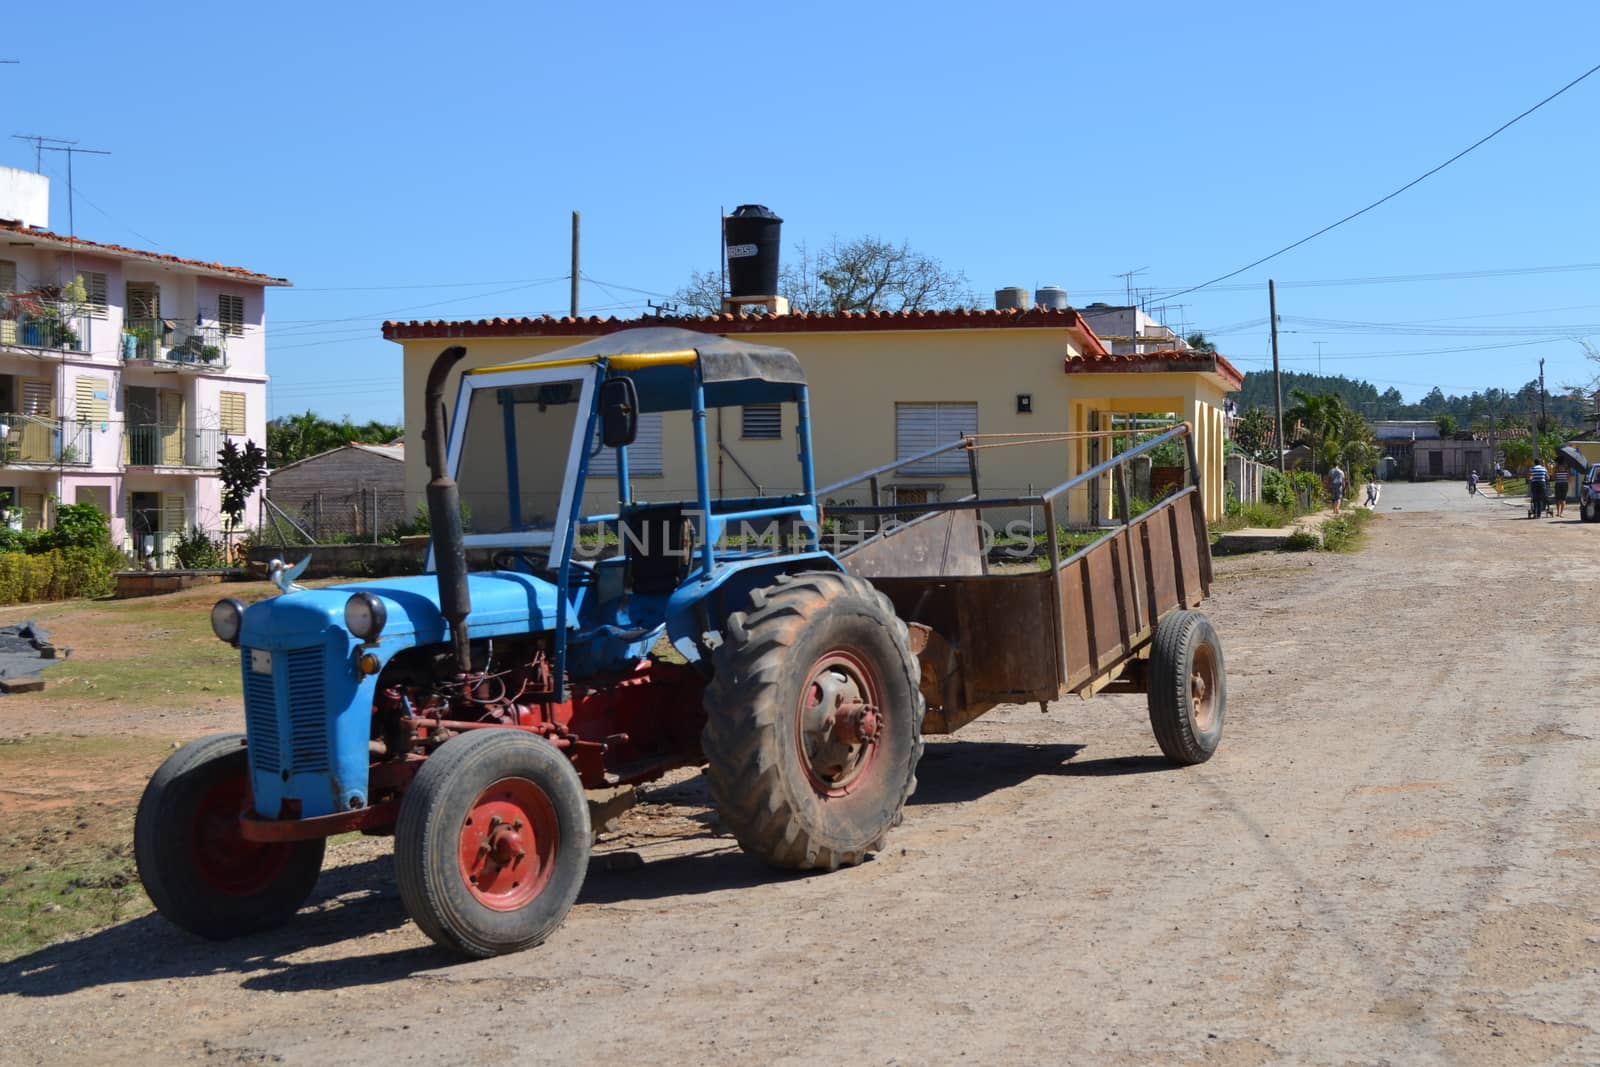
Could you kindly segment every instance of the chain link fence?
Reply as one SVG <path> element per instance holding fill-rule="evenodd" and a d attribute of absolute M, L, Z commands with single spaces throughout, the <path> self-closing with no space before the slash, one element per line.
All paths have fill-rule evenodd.
<path fill-rule="evenodd" d="M 407 510 L 404 491 L 362 488 L 347 490 L 293 490 L 272 492 L 263 496 L 259 525 L 263 538 L 284 543 L 336 544 L 341 543 L 376 543 L 413 517 Z"/>

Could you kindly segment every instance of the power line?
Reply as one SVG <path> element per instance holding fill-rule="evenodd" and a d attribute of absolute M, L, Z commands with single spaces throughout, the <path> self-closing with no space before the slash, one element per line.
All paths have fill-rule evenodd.
<path fill-rule="evenodd" d="M 1600 70 L 1600 65 L 1596 65 L 1534 105 L 1503 124 L 1490 133 L 1421 175 L 1381 198 L 1327 226 L 1276 251 L 1242 267 L 1195 286 L 1167 295 L 1167 299 L 1199 290 L 1242 273 L 1279 256 L 1365 214 L 1408 190 L 1468 154 L 1579 84 Z"/>

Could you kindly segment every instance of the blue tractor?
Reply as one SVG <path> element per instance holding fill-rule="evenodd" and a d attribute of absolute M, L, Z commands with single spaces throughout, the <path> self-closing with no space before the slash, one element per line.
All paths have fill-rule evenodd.
<path fill-rule="evenodd" d="M 805 377 L 789 351 L 665 327 L 627 330 L 523 363 L 466 370 L 448 420 L 444 385 L 466 350 L 449 347 L 430 369 L 425 400 L 432 574 L 302 590 L 280 573 L 283 594 L 248 606 L 226 597 L 211 612 L 216 636 L 239 650 L 246 732 L 199 740 L 175 752 L 152 777 L 138 808 L 135 837 L 139 876 L 159 911 L 178 926 L 208 938 L 227 938 L 283 923 L 305 902 L 319 876 L 327 836 L 350 831 L 393 834 L 397 885 L 412 919 L 439 944 L 471 956 L 490 956 L 540 944 L 561 922 L 579 893 L 589 862 L 592 829 L 584 789 L 650 781 L 674 768 L 704 764 L 721 819 L 746 851 L 780 869 L 832 868 L 857 863 L 882 845 L 914 787 L 925 704 L 910 634 L 887 597 L 821 547 Z M 797 492 L 742 499 L 713 499 L 707 411 L 748 404 L 780 404 L 797 419 Z M 689 412 L 697 479 L 692 499 L 640 501 L 628 471 L 641 413 Z M 614 513 L 583 515 L 586 483 L 602 462 L 620 489 Z"/>

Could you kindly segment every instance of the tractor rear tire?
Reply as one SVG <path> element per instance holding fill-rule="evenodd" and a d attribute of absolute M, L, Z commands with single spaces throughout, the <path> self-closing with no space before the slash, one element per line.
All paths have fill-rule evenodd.
<path fill-rule="evenodd" d="M 1226 675 L 1221 643 L 1205 614 L 1195 611 L 1178 611 L 1161 621 L 1154 635 L 1148 673 L 1147 701 L 1152 729 L 1163 754 L 1180 765 L 1195 765 L 1209 760 L 1221 742 L 1226 710 Z"/>
<path fill-rule="evenodd" d="M 589 863 L 591 835 L 589 812 L 580 778 L 568 759 L 550 742 L 522 731 L 509 728 L 475 730 L 449 741 L 426 760 L 403 796 L 395 837 L 395 863 L 399 892 L 410 916 L 442 948 L 481 959 L 521 950 L 541 944 L 563 921 L 581 890 Z"/>
<path fill-rule="evenodd" d="M 320 874 L 325 845 L 324 839 L 279 843 L 257 843 L 243 838 L 238 819 L 250 808 L 251 794 L 244 734 L 226 734 L 199 739 L 177 750 L 163 763 L 147 785 L 137 809 L 134 834 L 135 856 L 141 882 L 159 912 L 176 926 L 207 939 L 222 940 L 279 926 L 290 918 L 308 898 Z"/>
<path fill-rule="evenodd" d="M 882 846 L 887 832 L 901 821 L 904 805 L 916 786 L 915 771 L 923 749 L 921 730 L 925 706 L 919 686 L 920 670 L 904 625 L 885 596 L 864 580 L 832 571 L 780 576 L 775 585 L 751 594 L 752 611 L 730 614 L 713 661 L 714 676 L 704 698 L 707 721 L 702 736 L 708 780 L 721 820 L 748 853 L 779 869 L 830 869 L 857 864 Z"/>

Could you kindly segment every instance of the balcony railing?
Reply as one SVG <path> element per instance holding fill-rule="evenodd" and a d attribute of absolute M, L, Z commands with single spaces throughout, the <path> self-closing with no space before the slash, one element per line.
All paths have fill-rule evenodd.
<path fill-rule="evenodd" d="M 152 467 L 178 467 L 204 469 L 216 469 L 223 435 L 219 429 L 197 429 L 160 424 L 133 424 L 127 426 L 124 435 L 124 464 L 129 466 Z"/>
<path fill-rule="evenodd" d="M 73 420 L 43 417 L 19 413 L 0 413 L 0 465 L 38 464 L 79 467 L 93 465 L 93 436 L 91 425 Z"/>
<path fill-rule="evenodd" d="M 227 368 L 227 334 L 218 324 L 196 325 L 173 320 L 129 318 L 125 320 L 121 352 L 124 360 L 176 364 L 199 370 L 222 370 Z"/>
<path fill-rule="evenodd" d="M 0 296 L 0 345 L 52 350 L 85 351 L 80 308 L 74 305 L 29 298 Z"/>

